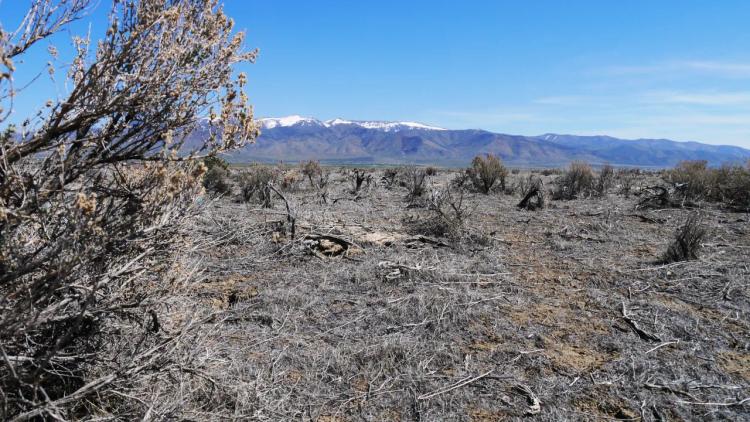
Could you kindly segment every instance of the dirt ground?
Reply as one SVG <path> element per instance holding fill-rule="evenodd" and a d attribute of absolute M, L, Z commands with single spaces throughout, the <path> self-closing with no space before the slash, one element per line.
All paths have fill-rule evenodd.
<path fill-rule="evenodd" d="M 518 210 L 519 194 L 465 194 L 471 214 L 458 236 L 420 235 L 417 222 L 430 218 L 430 209 L 409 204 L 406 188 L 396 185 L 388 189 L 380 179 L 382 169 L 372 170 L 373 183 L 353 195 L 347 169 L 332 169 L 327 203 L 306 180 L 296 190 L 283 192 L 297 221 L 292 239 L 284 202 L 275 196 L 271 209 L 237 201 L 235 194 L 210 201 L 195 223 L 203 245 L 185 253 L 186 261 L 206 267 L 193 293 L 203 306 L 220 312 L 221 318 L 207 335 L 203 366 L 215 382 L 232 390 L 221 405 L 238 419 L 326 421 L 368 421 L 627 420 L 750 420 L 750 215 L 726 211 L 714 204 L 702 204 L 697 211 L 684 209 L 636 210 L 637 195 L 626 197 L 615 188 L 603 197 L 548 202 L 544 210 Z M 657 264 L 690 212 L 699 212 L 708 231 L 698 260 Z M 427 180 L 430 190 L 445 186 L 455 173 L 442 171 Z M 639 176 L 639 186 L 655 183 L 657 175 Z M 509 185 L 527 176 L 523 173 L 511 175 Z M 545 176 L 547 188 L 555 176 Z"/>

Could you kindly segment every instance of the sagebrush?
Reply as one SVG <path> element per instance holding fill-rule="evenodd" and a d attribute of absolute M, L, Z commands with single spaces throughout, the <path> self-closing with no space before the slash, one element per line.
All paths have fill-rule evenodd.
<path fill-rule="evenodd" d="M 195 158 L 239 147 L 259 133 L 243 90 L 245 75 L 233 76 L 233 64 L 254 60 L 256 52 L 243 52 L 243 33 L 234 33 L 232 23 L 213 0 L 146 0 L 113 2 L 107 28 L 98 42 L 89 35 L 74 36 L 71 57 L 62 57 L 49 38 L 55 33 L 75 30 L 70 24 L 92 9 L 93 3 L 87 0 L 33 0 L 18 30 L 10 33 L 0 27 L 0 193 L 0 356 L 0 419 L 76 419 L 87 413 L 139 419 L 153 409 L 155 397 L 134 400 L 124 393 L 147 377 L 154 377 L 162 370 L 179 371 L 168 352 L 179 336 L 160 331 L 160 315 L 165 311 L 159 297 L 180 272 L 169 271 L 183 218 L 194 207 L 206 166 Z M 67 64 L 65 97 L 45 103 L 19 127 L 7 122 L 15 102 L 27 93 L 13 84 L 13 74 L 26 71 L 25 53 L 36 44 L 46 44 L 50 55 L 49 76 Z M 210 131 L 206 140 L 190 149 L 183 142 L 204 116 Z"/>
<path fill-rule="evenodd" d="M 488 154 L 484 156 L 476 156 L 467 170 L 467 174 L 476 190 L 485 194 L 489 194 L 497 182 L 499 182 L 501 191 L 505 191 L 506 187 L 506 179 L 509 172 L 498 157 L 492 154 Z"/>

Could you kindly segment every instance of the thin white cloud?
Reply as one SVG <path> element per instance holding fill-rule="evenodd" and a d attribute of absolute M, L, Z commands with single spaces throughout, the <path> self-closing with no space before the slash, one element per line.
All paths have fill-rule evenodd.
<path fill-rule="evenodd" d="M 542 97 L 532 100 L 531 104 L 550 106 L 588 106 L 605 107 L 613 104 L 613 98 L 617 99 L 617 108 L 630 104 L 635 105 L 639 104 L 652 105 L 671 105 L 716 106 L 750 106 L 750 91 L 727 92 L 681 91 L 642 91 L 614 97 L 611 95 L 566 95 Z"/>
<path fill-rule="evenodd" d="M 725 126 L 737 126 L 750 129 L 750 114 L 719 114 L 697 113 L 675 113 L 644 117 L 641 121 L 650 123 L 656 127 L 663 125 L 667 125 L 685 128 L 692 128 L 698 126 L 707 126 L 716 125 L 717 133 L 722 131 Z"/>
<path fill-rule="evenodd" d="M 647 92 L 641 95 L 642 102 L 652 104 L 676 104 L 695 105 L 718 106 L 727 106 L 750 105 L 750 91 L 740 92 L 682 92 L 656 91 L 654 92 Z"/>
<path fill-rule="evenodd" d="M 559 96 L 551 96 L 539 98 L 532 101 L 534 104 L 547 105 L 557 105 L 566 106 L 581 105 L 586 104 L 591 102 L 593 98 L 588 96 L 578 95 L 563 95 Z"/>
<path fill-rule="evenodd" d="M 666 74 L 677 75 L 687 73 L 696 73 L 716 76 L 718 77 L 741 78 L 750 78 L 750 63 L 736 62 L 710 61 L 706 60 L 702 61 L 696 61 L 685 60 L 681 61 L 669 61 L 658 63 L 639 65 L 634 65 L 612 66 L 606 68 L 607 73 L 618 75 L 662 75 Z"/>
<path fill-rule="evenodd" d="M 693 69 L 726 76 L 741 77 L 750 77 L 750 63 L 735 63 L 727 62 L 705 61 L 692 61 L 684 63 L 686 66 Z"/>

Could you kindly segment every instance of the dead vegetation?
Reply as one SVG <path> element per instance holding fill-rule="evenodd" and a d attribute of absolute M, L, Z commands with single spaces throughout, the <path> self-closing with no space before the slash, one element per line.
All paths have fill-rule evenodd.
<path fill-rule="evenodd" d="M 468 171 L 377 170 L 263 166 L 217 170 L 206 180 L 207 165 L 194 159 L 236 147 L 258 134 L 242 90 L 244 75 L 233 80 L 231 64 L 255 57 L 242 52 L 229 20 L 212 1 L 113 2 L 112 22 L 102 44 L 77 37 L 68 100 L 53 104 L 20 128 L 8 127 L 0 137 L 0 420 L 494 420 L 532 418 L 543 420 L 744 420 L 750 408 L 750 293 L 750 219 L 748 215 L 748 169 L 734 165 L 716 169 L 694 162 L 662 174 L 628 172 L 627 188 L 613 193 L 611 172 L 602 170 L 598 178 L 586 163 L 575 163 L 564 172 L 546 169 L 533 177 L 518 171 L 516 193 L 508 194 L 507 171 L 495 156 L 479 157 Z M 0 35 L 0 99 L 4 105 L 18 93 L 10 77 L 28 47 L 81 16 L 89 2 L 38 0 L 20 31 Z M 191 156 L 181 156 L 177 149 L 203 109 L 210 123 L 221 122 Z M 554 201 L 545 203 L 545 186 L 553 186 Z"/>
<path fill-rule="evenodd" d="M 349 192 L 353 195 L 358 195 L 363 185 L 369 187 L 372 182 L 372 178 L 371 174 L 367 171 L 362 169 L 355 169 L 350 172 L 350 177 L 352 188 Z"/>
<path fill-rule="evenodd" d="M 203 294 L 222 297 L 226 322 L 211 327 L 212 353 L 225 357 L 209 371 L 223 397 L 234 397 L 231 411 L 257 419 L 368 420 L 493 420 L 536 417 L 546 420 L 646 420 L 741 419 L 747 411 L 750 382 L 746 376 L 749 297 L 744 279 L 749 275 L 748 216 L 700 200 L 701 224 L 684 224 L 692 211 L 682 207 L 636 209 L 644 193 L 636 189 L 629 198 L 614 189 L 565 201 L 553 201 L 532 213 L 517 204 L 526 196 L 558 177 L 517 173 L 515 195 L 485 195 L 466 188 L 464 172 L 442 171 L 430 178 L 430 188 L 417 208 L 404 201 L 411 189 L 400 169 L 395 177 L 406 183 L 381 184 L 360 190 L 357 200 L 320 203 L 314 187 L 289 194 L 298 234 L 292 239 L 282 227 L 289 227 L 284 206 L 248 211 L 226 198 L 216 204 L 197 226 L 213 240 L 211 251 L 195 251 L 207 266 Z M 685 235 L 686 245 L 702 245 L 694 259 L 665 262 L 663 254 L 679 234 L 689 234 L 684 227 L 711 229 L 698 242 Z M 332 197 L 351 198 L 351 174 L 332 178 L 329 187 Z M 632 173 L 635 186 L 669 185 L 656 174 Z M 390 179 L 391 169 L 371 171 L 376 180 Z M 226 280 L 248 279 L 225 293 Z M 213 404 L 212 414 L 226 414 L 227 410 Z"/>
<path fill-rule="evenodd" d="M 540 178 L 530 173 L 529 175 L 520 179 L 517 189 L 523 199 L 517 204 L 518 208 L 534 211 L 545 207 L 545 195 L 543 182 Z"/>
<path fill-rule="evenodd" d="M 703 226 L 699 214 L 695 213 L 689 216 L 682 227 L 680 227 L 676 233 L 674 242 L 670 245 L 661 261 L 662 263 L 667 264 L 688 260 L 693 260 L 698 259 L 698 253 L 706 236 L 706 230 Z"/>
<path fill-rule="evenodd" d="M 614 184 L 615 180 L 615 174 L 614 169 L 610 164 L 606 164 L 599 170 L 594 188 L 593 187 L 594 191 L 597 196 L 602 196 L 607 194 L 612 188 Z"/>
<path fill-rule="evenodd" d="M 86 0 L 33 0 L 17 29 L 6 33 L 5 15 L 0 30 L 0 294 L 0 420 L 143 419 L 156 408 L 164 416 L 182 400 L 207 401 L 222 399 L 205 393 L 208 383 L 200 377 L 202 364 L 193 352 L 205 334 L 194 329 L 210 322 L 211 308 L 190 309 L 191 298 L 183 295 L 197 267 L 181 267 L 174 253 L 194 246 L 186 232 L 202 191 L 206 164 L 198 160 L 200 155 L 212 156 L 243 145 L 258 134 L 244 91 L 245 75 L 234 76 L 233 64 L 254 60 L 255 53 L 242 51 L 242 36 L 213 1 L 178 1 L 152 0 L 112 2 L 108 22 L 100 34 L 75 34 L 71 23 L 82 18 L 95 4 Z M 34 101 L 33 95 L 15 84 L 14 75 L 37 72 L 27 53 L 42 44 L 50 51 L 49 78 L 62 68 L 57 100 L 50 100 L 20 125 L 10 124 L 14 101 Z M 201 117 L 208 117 L 209 134 L 201 143 L 186 145 L 185 138 Z M 58 50 L 54 43 L 67 33 L 72 37 L 72 48 Z M 217 167 L 207 185 L 221 191 L 221 172 Z M 183 391 L 168 390 L 169 378 L 182 380 Z M 212 107 L 220 112 L 221 128 L 217 124 L 219 116 L 205 116 Z"/>
<path fill-rule="evenodd" d="M 427 192 L 426 179 L 428 175 L 426 170 L 424 170 L 414 167 L 410 167 L 403 170 L 404 184 L 407 189 L 407 200 L 412 202 L 422 197 Z"/>
<path fill-rule="evenodd" d="M 255 172 L 301 178 L 301 167 L 253 166 L 231 170 L 236 192 L 209 203 L 186 233 L 191 245 L 174 265 L 202 270 L 195 281 L 175 290 L 174 312 L 143 319 L 145 329 L 171 330 L 190 314 L 195 316 L 177 342 L 163 376 L 124 389 L 125 394 L 150 397 L 143 406 L 134 401 L 116 404 L 130 414 L 197 419 L 316 420 L 490 420 L 536 417 L 546 420 L 583 419 L 739 419 L 746 411 L 750 381 L 747 377 L 747 314 L 750 304 L 744 279 L 750 274 L 747 214 L 737 214 L 699 200 L 700 222 L 684 207 L 638 208 L 648 190 L 632 192 L 632 199 L 616 191 L 538 205 L 557 176 L 514 173 L 514 195 L 475 193 L 465 173 L 443 170 L 429 177 L 417 168 L 360 171 L 322 169 L 332 201 L 321 201 L 318 181 L 287 192 L 270 182 L 270 208 L 249 207 L 241 202 L 240 175 Z M 633 174 L 634 186 L 669 185 L 656 174 Z M 417 185 L 423 188 L 418 207 L 408 200 Z M 181 368 L 190 368 L 198 377 L 178 376 Z M 358 177 L 362 182 L 356 195 L 352 188 Z M 367 177 L 381 182 L 367 186 Z"/>
<path fill-rule="evenodd" d="M 308 178 L 311 186 L 315 186 L 314 179 L 318 179 L 322 177 L 323 171 L 318 161 L 310 160 L 301 164 L 301 171 L 304 176 Z"/>
<path fill-rule="evenodd" d="M 745 211 L 750 210 L 750 162 L 744 167 L 737 165 L 725 165 L 718 168 L 710 168 L 705 161 L 683 161 L 673 169 L 666 172 L 666 179 L 673 187 L 681 200 L 691 202 L 702 200 L 721 203 L 732 210 Z"/>
<path fill-rule="evenodd" d="M 271 208 L 272 194 L 270 187 L 277 179 L 276 171 L 269 166 L 258 165 L 242 171 L 237 175 L 241 201 L 249 202 L 254 200 L 265 208 Z M 289 186 L 288 180 L 285 184 Z"/>

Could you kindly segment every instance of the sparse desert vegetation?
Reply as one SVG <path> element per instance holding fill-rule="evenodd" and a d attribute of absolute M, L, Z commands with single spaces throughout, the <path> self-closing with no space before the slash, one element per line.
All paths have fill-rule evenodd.
<path fill-rule="evenodd" d="M 638 208 L 656 185 L 677 198 L 679 189 L 665 172 L 628 172 L 629 195 L 622 194 L 616 181 L 605 193 L 545 202 L 544 207 L 516 207 L 535 188 L 547 197 L 571 178 L 570 168 L 559 174 L 519 171 L 507 181 L 521 187 L 512 194 L 477 192 L 473 185 L 456 183 L 464 170 L 443 170 L 431 176 L 416 167 L 378 169 L 330 169 L 330 202 L 320 202 L 318 190 L 307 183 L 293 192 L 273 196 L 268 208 L 261 197 L 245 202 L 238 184 L 231 195 L 205 201 L 190 230 L 192 248 L 178 260 L 182 268 L 203 268 L 181 294 L 196 314 L 210 319 L 191 330 L 192 351 L 191 370 L 203 376 L 182 379 L 176 394 L 166 378 L 149 387 L 152 412 L 198 418 L 353 420 L 500 420 L 535 416 L 544 420 L 740 420 L 746 415 L 748 387 L 748 258 L 750 218 L 734 210 L 732 198 L 721 204 L 700 200 L 687 208 L 671 201 L 666 207 Z M 572 168 L 596 188 L 600 172 L 580 162 Z M 163 323 L 176 316 L 166 306 L 154 309 Z M 302 172 L 302 167 L 268 167 L 266 173 Z M 414 187 L 424 174 L 425 193 L 415 200 Z M 248 168 L 230 170 L 242 175 Z"/>
<path fill-rule="evenodd" d="M 64 65 L 58 61 L 55 34 L 72 30 L 93 4 L 87 0 L 34 0 L 14 33 L 0 28 L 0 420 L 378 421 L 621 420 L 748 420 L 750 404 L 750 163 L 711 167 L 708 161 L 690 160 L 666 170 L 645 170 L 574 161 L 562 168 L 510 168 L 484 146 L 521 154 L 528 164 L 538 159 L 568 161 L 569 156 L 620 157 L 634 152 L 612 137 L 504 136 L 479 130 L 450 130 L 412 122 L 318 120 L 299 117 L 265 120 L 298 155 L 310 156 L 295 131 L 335 134 L 314 144 L 322 150 L 349 140 L 347 147 L 329 149 L 345 158 L 395 157 L 406 161 L 422 150 L 419 166 L 326 166 L 315 160 L 291 163 L 230 165 L 226 160 L 260 135 L 244 90 L 248 79 L 234 65 L 254 61 L 258 51 L 244 51 L 243 36 L 215 0 L 125 0 L 112 2 L 102 40 L 76 35 Z M 16 86 L 17 65 L 38 59 L 26 54 L 43 43 L 50 58 L 46 70 L 50 79 L 63 67 L 65 92 L 19 124 L 11 124 L 12 109 L 28 88 Z M 462 162 L 465 168 L 437 168 L 429 157 Z M 733 147 L 715 148 L 712 157 L 740 157 Z M 641 140 L 639 148 L 664 142 Z M 579 143 L 578 151 L 561 142 Z"/>

